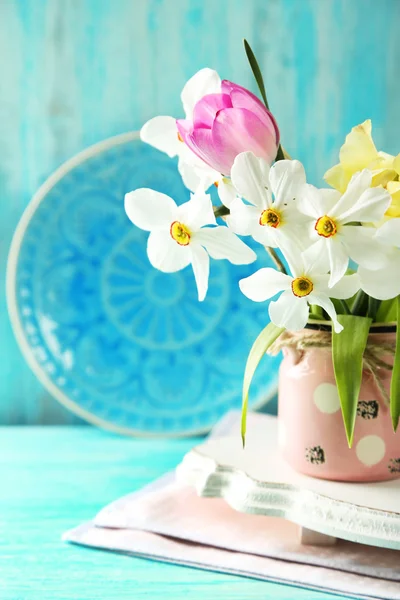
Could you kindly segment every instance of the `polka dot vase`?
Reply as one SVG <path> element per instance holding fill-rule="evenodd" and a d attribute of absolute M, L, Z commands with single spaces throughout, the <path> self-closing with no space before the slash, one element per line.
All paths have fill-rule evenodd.
<path fill-rule="evenodd" d="M 334 374 L 330 349 L 309 349 L 301 352 L 292 348 L 284 348 L 284 359 L 280 366 L 279 387 L 279 441 L 281 452 L 288 463 L 297 471 L 306 475 L 330 480 L 356 482 L 371 482 L 400 478 L 400 429 L 395 435 L 392 428 L 389 408 L 382 399 L 370 373 L 364 371 L 358 406 L 353 447 L 348 448 Z M 395 342 L 395 332 L 370 334 L 374 342 Z M 380 375 L 382 383 L 389 393 L 391 372 L 382 369 Z M 304 330 L 307 334 L 313 330 Z"/>

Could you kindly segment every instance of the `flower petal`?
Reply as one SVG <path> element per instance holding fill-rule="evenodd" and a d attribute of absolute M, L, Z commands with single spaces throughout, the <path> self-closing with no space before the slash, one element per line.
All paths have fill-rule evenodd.
<path fill-rule="evenodd" d="M 306 266 L 302 250 L 297 241 L 287 238 L 284 243 L 281 243 L 280 249 L 289 266 L 290 270 L 294 277 L 300 276 L 304 274 L 306 270 Z"/>
<path fill-rule="evenodd" d="M 337 164 L 325 172 L 324 176 L 324 180 L 333 188 L 337 190 L 342 193 L 344 193 L 347 187 L 349 181 L 351 177 L 351 175 L 347 173 L 341 164 Z"/>
<path fill-rule="evenodd" d="M 315 274 L 323 273 L 327 273 L 330 267 L 329 258 L 325 245 L 325 240 L 318 236 L 318 240 L 308 246 L 303 253 L 303 257 L 305 268 L 305 274 L 314 277 Z"/>
<path fill-rule="evenodd" d="M 330 288 L 328 286 L 330 276 L 326 274 L 314 275 L 312 280 L 314 285 L 314 289 L 315 293 L 323 293 L 332 298 L 343 299 L 351 298 L 360 288 L 360 279 L 358 273 L 355 273 L 350 275 L 345 275 L 340 281 Z"/>
<path fill-rule="evenodd" d="M 178 132 L 176 123 L 176 119 L 170 116 L 157 116 L 145 123 L 141 129 L 140 133 L 140 137 L 142 141 L 151 145 L 171 157 L 178 155 L 182 144 L 178 138 Z"/>
<path fill-rule="evenodd" d="M 385 187 L 394 180 L 397 176 L 396 170 L 389 168 L 381 168 L 379 169 L 374 169 L 373 172 L 372 183 L 372 187 L 376 187 L 381 186 Z"/>
<path fill-rule="evenodd" d="M 314 304 L 319 306 L 323 308 L 327 312 L 331 319 L 336 333 L 340 333 L 343 329 L 343 326 L 339 322 L 337 318 L 337 314 L 334 306 L 327 294 L 322 293 L 314 293 L 314 292 L 308 296 L 308 300 L 310 304 Z"/>
<path fill-rule="evenodd" d="M 400 218 L 400 181 L 390 181 L 387 185 L 387 189 L 391 196 L 392 197 L 392 201 L 390 206 L 384 215 L 393 218 Z"/>
<path fill-rule="evenodd" d="M 180 142 L 180 146 L 181 146 L 179 155 L 178 168 L 185 185 L 193 192 L 199 189 L 206 191 L 216 180 L 217 182 L 222 175 L 213 169 L 199 157 L 184 143 Z"/>
<path fill-rule="evenodd" d="M 400 218 L 392 218 L 384 223 L 376 232 L 375 237 L 380 243 L 391 246 L 400 247 Z"/>
<path fill-rule="evenodd" d="M 258 224 L 260 217 L 260 210 L 256 207 L 245 204 L 240 198 L 236 198 L 232 203 L 230 207 L 230 214 L 226 217 L 226 221 L 229 227 L 238 235 L 252 235 L 254 228 Z"/>
<path fill-rule="evenodd" d="M 345 143 L 340 150 L 340 162 L 343 163 L 348 170 L 353 172 L 358 171 L 367 166 L 378 157 L 378 154 L 372 138 L 372 124 L 370 118 L 362 123 L 352 128 L 351 132 L 346 137 Z"/>
<path fill-rule="evenodd" d="M 231 165 L 226 162 L 224 156 L 214 146 L 211 130 L 202 128 L 194 130 L 188 123 L 188 121 L 181 120 L 177 120 L 177 127 L 180 134 L 186 145 L 190 150 L 194 154 L 212 168 L 221 174 L 229 175 L 230 167 Z"/>
<path fill-rule="evenodd" d="M 291 202 L 297 198 L 303 187 L 306 183 L 306 177 L 303 165 L 297 160 L 282 160 L 277 162 L 271 167 L 270 176 L 271 189 L 275 197 L 274 205 L 277 207 Z"/>
<path fill-rule="evenodd" d="M 327 250 L 330 270 L 330 275 L 329 286 L 332 287 L 344 276 L 348 267 L 349 257 L 344 247 L 337 235 L 326 239 L 325 244 Z"/>
<path fill-rule="evenodd" d="M 233 184 L 241 196 L 242 196 L 250 203 L 262 210 L 272 205 L 272 197 L 268 190 L 269 186 L 269 165 L 262 159 L 255 156 L 252 151 L 243 152 L 236 156 L 231 171 L 231 176 Z"/>
<path fill-rule="evenodd" d="M 231 180 L 223 177 L 217 181 L 218 185 L 218 194 L 221 201 L 223 205 L 229 208 L 237 198 L 237 191 Z"/>
<path fill-rule="evenodd" d="M 150 262 L 152 266 L 164 272 L 169 273 L 178 271 L 186 267 L 191 261 L 191 254 L 189 250 L 189 246 L 184 246 L 180 245 L 173 239 L 168 231 L 152 231 L 149 236 L 147 246 L 147 251 Z"/>
<path fill-rule="evenodd" d="M 363 193 L 371 187 L 372 179 L 372 174 L 370 170 L 365 169 L 352 176 L 345 192 L 338 200 L 335 206 L 333 206 L 329 213 L 330 216 L 338 218 L 343 216 L 343 214 L 354 207 Z"/>
<path fill-rule="evenodd" d="M 255 155 L 263 159 L 269 164 L 275 159 L 277 150 L 276 134 L 272 120 L 269 126 L 265 125 L 256 115 L 247 109 L 237 108 L 228 108 L 220 111 L 215 118 L 212 130 L 212 140 L 215 151 L 223 156 L 224 162 L 227 166 L 221 172 L 228 175 L 235 159 L 239 153 L 252 150 Z"/>
<path fill-rule="evenodd" d="M 197 231 L 205 225 L 215 225 L 216 221 L 211 200 L 211 196 L 200 191 L 198 191 L 191 195 L 191 199 L 187 202 L 179 206 L 178 209 L 179 220 L 187 226 L 193 233 Z"/>
<path fill-rule="evenodd" d="M 268 125 L 272 121 L 275 130 L 276 138 L 276 146 L 278 146 L 280 136 L 278 127 L 274 117 L 272 114 L 254 94 L 245 88 L 227 80 L 223 80 L 221 86 L 221 91 L 230 95 L 233 107 L 238 108 L 244 108 L 249 110 L 255 114 L 261 121 Z"/>
<path fill-rule="evenodd" d="M 262 302 L 272 297 L 281 291 L 290 290 L 292 278 L 291 277 L 272 268 L 261 268 L 250 276 L 239 281 L 239 287 L 243 294 L 250 299 L 256 302 Z"/>
<path fill-rule="evenodd" d="M 354 205 L 346 211 L 340 214 L 336 213 L 342 223 L 355 222 L 353 221 L 366 222 L 375 222 L 380 220 L 384 215 L 391 203 L 391 197 L 388 191 L 383 188 L 380 187 L 376 188 L 370 188 L 363 192 Z"/>
<path fill-rule="evenodd" d="M 211 129 L 216 115 L 218 111 L 224 108 L 232 108 L 232 103 L 229 95 L 220 93 L 215 94 L 208 94 L 202 97 L 196 104 L 193 111 L 193 123 L 194 127 Z"/>
<path fill-rule="evenodd" d="M 209 256 L 205 249 L 198 245 L 190 244 L 191 261 L 198 291 L 198 300 L 203 301 L 206 295 L 208 289 L 209 269 Z"/>
<path fill-rule="evenodd" d="M 192 118 L 194 108 L 197 102 L 205 95 L 221 92 L 221 81 L 217 72 L 208 68 L 203 68 L 190 78 L 185 85 L 182 91 L 181 96 L 182 103 L 185 111 L 186 117 L 190 119 Z"/>
<path fill-rule="evenodd" d="M 336 165 L 325 173 L 324 178 L 328 184 L 344 193 L 353 174 L 369 166 L 380 157 L 379 156 L 371 136 L 372 127 L 370 119 L 362 123 L 354 127 L 346 137 L 346 139 L 340 150 L 340 164 Z"/>
<path fill-rule="evenodd" d="M 374 298 L 381 300 L 386 300 L 394 298 L 400 294 L 400 251 L 396 249 L 387 260 L 384 267 L 377 270 L 370 270 L 364 267 L 359 267 L 358 273 L 360 277 L 361 287 L 366 293 Z"/>
<path fill-rule="evenodd" d="M 210 256 L 215 259 L 226 259 L 235 264 L 248 264 L 254 262 L 257 258 L 256 253 L 250 248 L 227 227 L 219 226 L 214 228 L 204 228 L 197 232 L 193 237 L 193 242 L 198 243 L 205 247 Z"/>
<path fill-rule="evenodd" d="M 291 290 L 289 290 L 282 293 L 278 300 L 270 303 L 269 308 L 269 314 L 273 323 L 279 327 L 284 327 L 290 331 L 297 331 L 304 328 L 308 320 L 309 310 L 307 298 L 299 298 L 294 295 Z"/>
<path fill-rule="evenodd" d="M 297 199 L 296 203 L 298 210 L 304 214 L 314 218 L 318 218 L 324 215 L 329 214 L 332 208 L 338 200 L 340 195 L 336 190 L 324 189 L 318 189 L 310 184 L 306 184 L 301 187 L 301 192 Z"/>
<path fill-rule="evenodd" d="M 172 222 L 177 219 L 178 209 L 174 200 L 165 194 L 146 188 L 140 188 L 125 195 L 125 210 L 128 217 L 136 226 L 144 230 L 149 231 L 157 230 L 168 228 Z"/>
<path fill-rule="evenodd" d="M 376 229 L 372 227 L 354 226 L 343 226 L 340 231 L 340 237 L 349 257 L 358 264 L 373 269 L 378 269 L 383 265 L 386 259 L 387 248 L 377 241 L 376 234 Z"/>
<path fill-rule="evenodd" d="M 279 239 L 278 232 L 279 230 L 271 227 L 259 225 L 258 219 L 254 224 L 251 232 L 252 238 L 260 244 L 266 247 L 277 248 L 279 245 Z"/>
<path fill-rule="evenodd" d="M 397 173 L 399 176 L 400 174 L 400 154 L 398 154 L 394 159 L 392 164 L 393 168 Z"/>
<path fill-rule="evenodd" d="M 190 191 L 194 192 L 200 188 L 205 191 L 210 185 L 206 180 L 202 180 L 199 174 L 197 169 L 191 164 L 180 158 L 178 161 L 178 170 L 182 178 L 184 184 Z"/>

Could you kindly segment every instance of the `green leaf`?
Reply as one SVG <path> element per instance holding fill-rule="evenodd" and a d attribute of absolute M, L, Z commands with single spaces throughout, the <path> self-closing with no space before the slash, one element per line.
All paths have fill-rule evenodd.
<path fill-rule="evenodd" d="M 400 334 L 399 330 L 400 314 L 400 295 L 395 300 L 395 304 L 397 311 L 397 320 L 396 347 L 393 368 L 391 381 L 390 398 L 390 410 L 393 428 L 394 432 L 396 432 L 398 426 L 400 414 Z"/>
<path fill-rule="evenodd" d="M 281 144 L 279 144 L 276 157 L 275 160 L 277 162 L 281 160 L 285 160 L 285 156 Z"/>
<path fill-rule="evenodd" d="M 245 445 L 246 423 L 249 390 L 254 374 L 261 359 L 268 349 L 281 334 L 286 329 L 277 327 L 274 323 L 269 323 L 262 331 L 256 339 L 250 351 L 247 361 L 245 370 L 243 386 L 242 407 L 241 432 L 243 445 Z"/>
<path fill-rule="evenodd" d="M 266 94 L 264 83 L 261 71 L 256 58 L 249 44 L 245 38 L 244 41 L 244 46 L 248 61 L 252 70 L 255 79 L 259 88 L 260 93 L 263 99 L 265 106 L 269 111 L 269 107 L 267 99 Z"/>
<path fill-rule="evenodd" d="M 367 294 L 363 291 L 359 290 L 356 295 L 352 304 L 352 314 L 354 315 L 363 316 L 367 315 L 368 307 L 368 298 Z"/>
<path fill-rule="evenodd" d="M 376 323 L 395 322 L 397 318 L 397 305 L 396 298 L 388 300 L 382 301 L 378 310 L 376 318 Z"/>
<path fill-rule="evenodd" d="M 252 49 L 246 39 L 243 40 L 246 55 L 249 63 L 258 86 L 260 93 L 262 97 L 267 110 L 270 110 L 268 104 L 264 82 L 260 67 Z M 275 161 L 283 160 L 286 158 L 281 144 L 279 144 Z"/>
<path fill-rule="evenodd" d="M 352 447 L 359 394 L 362 380 L 363 366 L 363 357 L 368 337 L 372 319 L 353 315 L 342 314 L 344 315 L 338 315 L 338 319 L 344 328 L 342 332 L 337 334 L 332 330 L 332 357 L 336 382 L 338 390 L 346 433 L 349 446 Z"/>
<path fill-rule="evenodd" d="M 351 312 L 350 308 L 348 304 L 345 300 L 339 299 L 331 299 L 331 300 L 334 305 L 337 314 L 351 314 Z"/>

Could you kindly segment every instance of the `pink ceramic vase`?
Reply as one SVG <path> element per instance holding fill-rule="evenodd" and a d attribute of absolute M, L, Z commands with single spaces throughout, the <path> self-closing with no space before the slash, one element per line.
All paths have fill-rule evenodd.
<path fill-rule="evenodd" d="M 330 480 L 360 482 L 389 480 L 400 477 L 400 426 L 397 434 L 393 432 L 389 408 L 384 401 L 370 372 L 364 370 L 358 406 L 353 447 L 348 448 L 335 380 L 331 356 L 331 348 L 299 350 L 290 347 L 283 350 L 284 358 L 280 368 L 279 387 L 279 444 L 284 457 L 295 470 L 307 475 Z M 387 333 L 371 333 L 369 340 L 395 343 L 395 332 Z M 380 380 L 389 394 L 391 375 L 391 370 L 379 369 Z M 312 335 L 315 331 L 306 329 L 304 335 Z M 385 357 L 387 362 L 393 359 Z"/>

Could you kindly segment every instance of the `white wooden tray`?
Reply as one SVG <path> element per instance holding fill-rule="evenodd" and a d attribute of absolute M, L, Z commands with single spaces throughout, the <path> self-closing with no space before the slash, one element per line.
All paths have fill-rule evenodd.
<path fill-rule="evenodd" d="M 224 498 L 234 509 L 243 512 L 282 517 L 303 527 L 303 538 L 307 542 L 307 530 L 329 536 L 387 548 L 400 549 L 400 480 L 365 484 L 332 482 L 308 477 L 297 473 L 290 468 L 279 454 L 277 438 L 277 419 L 269 415 L 251 415 L 245 449 L 242 448 L 239 427 L 236 434 L 217 439 L 211 439 L 189 451 L 177 469 L 178 480 L 195 486 L 201 496 Z"/>

